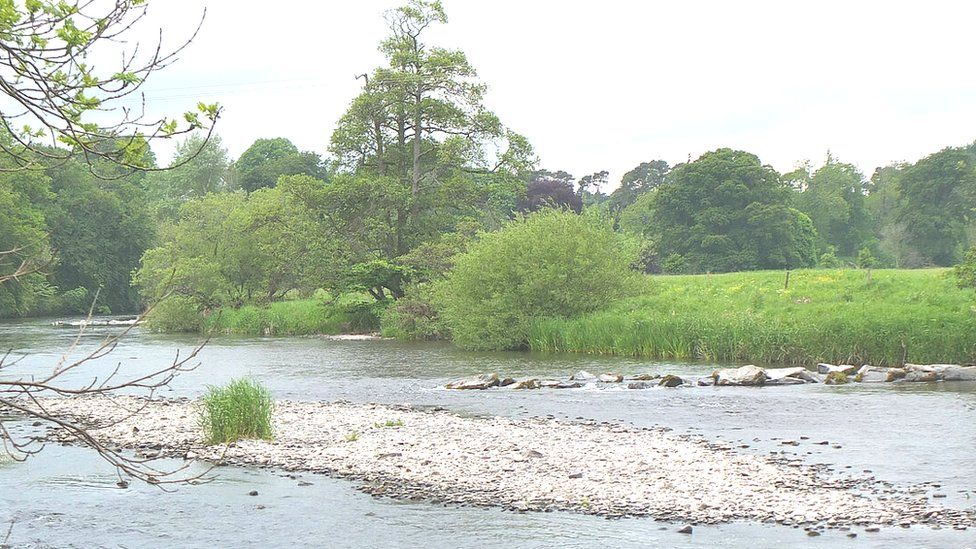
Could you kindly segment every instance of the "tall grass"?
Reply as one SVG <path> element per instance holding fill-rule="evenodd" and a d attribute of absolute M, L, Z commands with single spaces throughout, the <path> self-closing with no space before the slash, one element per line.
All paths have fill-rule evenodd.
<path fill-rule="evenodd" d="M 878 270 L 869 274 L 862 270 L 833 271 L 813 270 L 792 272 L 788 289 L 783 272 L 757 272 L 714 275 L 649 277 L 642 295 L 613 303 L 606 310 L 574 319 L 540 319 L 530 328 L 530 348 L 540 351 L 625 355 L 662 359 L 697 359 L 728 362 L 754 362 L 776 364 L 811 364 L 819 361 L 882 365 L 909 362 L 972 362 L 976 356 L 976 293 L 957 288 L 944 269 L 924 270 Z"/>
<path fill-rule="evenodd" d="M 379 317 L 384 304 L 376 303 L 373 298 L 350 294 L 343 296 L 335 303 L 318 299 L 289 300 L 262 305 L 246 305 L 239 308 L 224 307 L 209 316 L 204 322 L 204 330 L 214 332 L 247 335 L 296 335 L 361 333 L 379 331 Z"/>
<path fill-rule="evenodd" d="M 222 387 L 210 387 L 203 399 L 203 405 L 201 413 L 201 424 L 208 444 L 228 443 L 243 439 L 259 439 L 270 440 L 272 436 L 272 415 L 274 407 L 274 401 L 269 391 L 258 382 L 248 379 L 237 379 Z"/>

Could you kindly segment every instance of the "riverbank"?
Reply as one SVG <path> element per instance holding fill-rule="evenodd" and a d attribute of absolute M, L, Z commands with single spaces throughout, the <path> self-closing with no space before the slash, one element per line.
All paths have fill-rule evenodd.
<path fill-rule="evenodd" d="M 824 466 L 813 466 L 781 457 L 751 454 L 748 450 L 662 429 L 638 428 L 618 424 L 548 419 L 517 420 L 492 417 L 464 417 L 441 410 L 366 404 L 280 401 L 274 415 L 275 441 L 242 441 L 227 448 L 201 445 L 195 402 L 186 400 L 152 401 L 141 415 L 112 425 L 141 402 L 128 397 L 46 400 L 43 405 L 96 427 L 93 433 L 101 440 L 154 457 L 189 457 L 226 463 L 321 473 L 357 480 L 369 494 L 503 508 L 520 511 L 567 510 L 610 517 L 645 516 L 660 520 L 709 524 L 741 520 L 803 526 L 811 528 L 925 524 L 937 527 L 966 527 L 976 521 L 976 511 L 944 509 L 927 499 L 924 486 L 897 488 L 869 476 L 840 474 Z"/>
<path fill-rule="evenodd" d="M 547 319 L 533 323 L 528 346 L 536 351 L 635 356 L 662 359 L 815 366 L 818 362 L 883 366 L 916 363 L 970 363 L 976 360 L 976 293 L 958 288 L 947 269 L 920 270 L 804 270 L 788 273 L 780 271 L 701 275 L 647 277 L 641 295 L 609 305 L 607 309 L 578 319 Z"/>

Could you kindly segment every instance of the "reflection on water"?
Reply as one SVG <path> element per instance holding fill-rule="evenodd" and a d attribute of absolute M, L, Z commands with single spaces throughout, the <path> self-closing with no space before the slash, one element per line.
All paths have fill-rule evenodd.
<path fill-rule="evenodd" d="M 750 445 L 746 452 L 783 451 L 777 439 L 809 437 L 803 445 L 787 450 L 812 463 L 828 463 L 840 470 L 871 470 L 876 477 L 897 483 L 938 482 L 949 506 L 969 506 L 976 487 L 968 467 L 976 440 L 976 384 L 915 384 L 831 387 L 818 385 L 766 388 L 604 389 L 459 392 L 440 389 L 445 380 L 492 370 L 508 376 L 567 376 L 581 368 L 593 372 L 706 374 L 714 365 L 652 363 L 626 358 L 461 352 L 446 345 L 294 338 L 218 338 L 200 353 L 201 367 L 178 378 L 168 395 L 194 395 L 237 376 L 250 375 L 268 385 L 279 398 L 441 405 L 461 413 L 615 420 L 644 426 L 657 425 Z M 748 523 L 696 528 L 693 537 L 674 533 L 675 526 L 639 519 L 611 521 L 567 513 L 514 514 L 498 511 L 379 500 L 358 493 L 350 482 L 306 475 L 307 487 L 274 472 L 243 469 L 219 469 L 220 478 L 212 484 L 182 487 L 171 493 L 133 483 L 129 489 L 117 489 L 115 473 L 87 450 L 50 446 L 41 456 L 26 463 L 0 466 L 0 524 L 15 518 L 14 542 L 35 546 L 139 546 L 153 544 L 211 547 L 238 544 L 257 546 L 293 544 L 348 547 L 593 546 L 642 547 L 769 547 L 848 542 L 839 532 L 810 541 L 802 531 Z M 123 363 L 123 372 L 137 373 L 171 362 L 179 348 L 186 352 L 197 343 L 193 336 L 164 336 L 138 331 L 123 341 L 115 353 L 70 379 L 79 386 Z M 28 356 L 3 375 L 35 373 L 49 369 L 78 333 L 38 322 L 0 323 L 0 346 Z M 972 533 L 898 528 L 858 537 L 858 547 L 913 546 L 959 547 L 971 542 Z M 85 334 L 76 355 L 100 342 L 109 330 L 100 327 Z M 829 439 L 831 446 L 811 444 Z"/>

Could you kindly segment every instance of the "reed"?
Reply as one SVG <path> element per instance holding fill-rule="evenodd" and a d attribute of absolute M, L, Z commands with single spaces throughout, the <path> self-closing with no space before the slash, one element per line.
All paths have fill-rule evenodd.
<path fill-rule="evenodd" d="M 613 303 L 602 311 L 573 319 L 538 319 L 531 325 L 529 343 L 531 350 L 637 356 L 646 358 L 803 365 L 823 362 L 888 365 L 910 362 L 970 362 L 976 360 L 976 293 L 957 287 L 944 269 L 923 270 L 875 270 L 869 275 L 865 270 L 809 270 L 792 272 L 786 288 L 785 272 L 755 272 L 714 275 L 648 277 L 641 295 Z"/>

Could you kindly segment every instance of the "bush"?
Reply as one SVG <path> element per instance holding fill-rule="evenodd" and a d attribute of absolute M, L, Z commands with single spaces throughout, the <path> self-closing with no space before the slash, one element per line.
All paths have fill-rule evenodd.
<path fill-rule="evenodd" d="M 208 444 L 229 443 L 248 438 L 270 440 L 272 436 L 272 416 L 274 401 L 269 391 L 258 382 L 247 379 L 232 380 L 226 387 L 210 387 L 203 399 L 203 406 L 201 416 L 201 424 Z"/>
<path fill-rule="evenodd" d="M 146 320 L 148 325 L 153 331 L 166 332 L 199 332 L 202 328 L 202 318 L 195 300 L 189 297 L 181 296 L 170 296 L 157 303 L 150 312 Z"/>
<path fill-rule="evenodd" d="M 976 246 L 968 250 L 965 255 L 963 261 L 956 265 L 952 271 L 957 284 L 961 288 L 976 288 Z"/>
<path fill-rule="evenodd" d="M 457 259 L 456 267 L 446 280 L 437 283 L 435 291 L 441 314 L 457 345 L 470 349 L 522 349 L 528 344 L 528 329 L 534 319 L 544 317 L 572 317 L 594 311 L 623 296 L 635 275 L 628 267 L 637 258 L 634 242 L 613 231 L 609 224 L 595 217 L 575 215 L 566 211 L 547 209 L 513 222 L 498 232 L 486 234 Z"/>
<path fill-rule="evenodd" d="M 381 332 L 384 337 L 392 337 L 403 340 L 428 340 L 449 339 L 449 331 L 440 317 L 431 290 L 432 286 L 428 284 L 407 286 L 404 296 L 386 309 L 381 318 Z"/>

